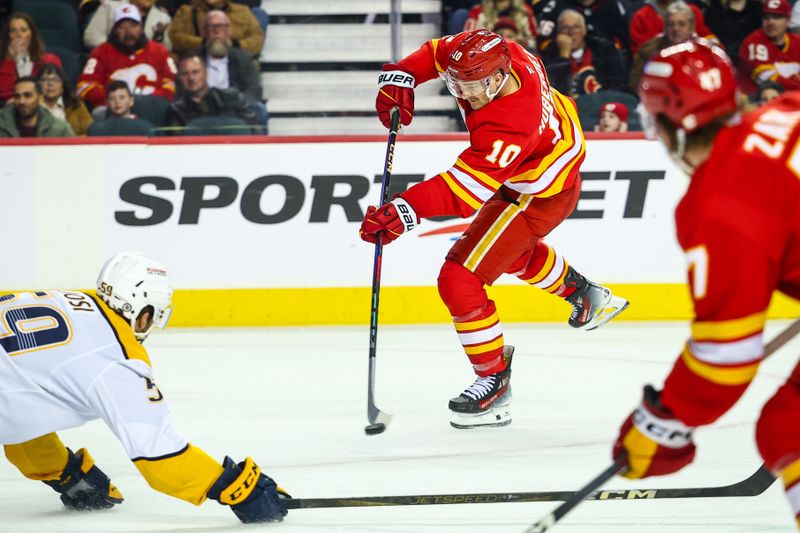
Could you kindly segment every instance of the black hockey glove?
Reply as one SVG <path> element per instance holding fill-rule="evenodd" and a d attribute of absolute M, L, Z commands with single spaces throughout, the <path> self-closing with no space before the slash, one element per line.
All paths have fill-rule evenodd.
<path fill-rule="evenodd" d="M 237 464 L 230 458 L 226 456 L 223 463 L 224 472 L 212 486 L 208 493 L 208 497 L 215 500 L 224 505 L 229 505 L 236 516 L 244 523 L 252 523 L 281 521 L 288 512 L 283 500 L 292 497 L 278 486 L 273 479 L 261 473 L 259 468 L 250 457 Z"/>
<path fill-rule="evenodd" d="M 123 498 L 119 490 L 111 483 L 109 478 L 94 464 L 94 460 L 85 448 L 80 449 L 76 454 L 67 448 L 69 454 L 67 463 L 58 480 L 43 481 L 61 494 L 60 499 L 66 507 L 72 510 L 83 511 L 107 509 L 123 502 Z"/>

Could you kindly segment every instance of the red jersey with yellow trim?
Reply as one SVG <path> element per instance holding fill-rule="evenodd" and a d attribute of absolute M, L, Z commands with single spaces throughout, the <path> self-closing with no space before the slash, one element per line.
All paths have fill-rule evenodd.
<path fill-rule="evenodd" d="M 106 97 L 105 88 L 111 80 L 117 79 L 125 81 L 134 94 L 151 94 L 172 100 L 175 92 L 175 77 L 177 70 L 168 50 L 159 43 L 148 40 L 145 46 L 132 54 L 125 54 L 107 41 L 94 49 L 88 59 L 78 82 L 77 89 L 78 95 L 93 106 L 103 105 Z"/>
<path fill-rule="evenodd" d="M 676 209 L 677 236 L 688 260 L 690 285 L 696 317 L 692 326 L 692 335 L 664 386 L 662 402 L 687 425 L 694 426 L 712 423 L 737 401 L 755 375 L 763 354 L 763 329 L 770 300 L 776 289 L 800 301 L 800 132 L 800 93 L 788 94 L 744 116 L 740 123 L 725 128 L 717 135 L 709 158 L 694 172 L 687 193 Z"/>
<path fill-rule="evenodd" d="M 542 62 L 516 43 L 507 41 L 512 61 L 512 75 L 520 87 L 517 91 L 494 99 L 479 110 L 472 110 L 467 100 L 457 99 L 470 135 L 470 147 L 464 150 L 451 168 L 432 179 L 416 185 L 403 194 L 421 217 L 456 214 L 468 217 L 495 193 L 502 184 L 518 192 L 538 197 L 550 197 L 573 186 L 585 154 L 585 143 L 574 101 L 551 88 Z M 414 75 L 418 84 L 443 75 L 450 54 L 467 35 L 462 33 L 430 41 L 400 62 L 400 67 Z M 449 191 L 453 198 L 443 202 L 441 196 Z"/>
<path fill-rule="evenodd" d="M 766 35 L 762 29 L 758 29 L 747 36 L 740 47 L 739 56 L 739 68 L 744 76 L 748 76 L 756 83 L 768 80 L 775 81 L 788 90 L 800 89 L 800 35 L 786 33 L 782 47 L 775 45 Z"/>

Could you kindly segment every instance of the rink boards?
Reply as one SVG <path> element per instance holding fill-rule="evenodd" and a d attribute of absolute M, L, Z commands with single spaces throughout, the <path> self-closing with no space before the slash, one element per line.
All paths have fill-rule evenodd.
<path fill-rule="evenodd" d="M 368 324 L 374 248 L 357 237 L 365 206 L 378 202 L 386 145 L 382 137 L 294 138 L 226 138 L 196 139 L 125 139 L 116 144 L 102 144 L 93 139 L 71 140 L 7 141 L 0 145 L 1 236 L 5 249 L 0 286 L 4 291 L 55 287 L 90 288 L 104 259 L 124 249 L 138 249 L 167 265 L 177 290 L 172 326 Z M 631 307 L 621 319 L 686 319 L 692 314 L 685 282 L 685 261 L 674 237 L 673 210 L 688 182 L 657 143 L 628 135 L 619 139 L 589 138 L 581 196 L 576 212 L 547 239 L 581 272 L 631 300 Z M 424 221 L 417 230 L 385 248 L 381 298 L 381 323 L 417 323 L 450 321 L 435 287 L 437 274 L 447 251 L 468 220 Z M 466 136 L 399 136 L 393 164 L 393 193 L 447 169 L 468 143 Z M 506 276 L 489 290 L 505 321 L 561 321 L 569 311 L 565 303 Z M 800 315 L 800 307 L 780 299 L 773 304 L 772 316 L 788 317 Z"/>

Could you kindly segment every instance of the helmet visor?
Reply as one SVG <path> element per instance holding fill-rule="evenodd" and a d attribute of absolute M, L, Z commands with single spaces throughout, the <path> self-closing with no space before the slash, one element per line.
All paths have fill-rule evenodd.
<path fill-rule="evenodd" d="M 490 82 L 491 76 L 479 80 L 469 81 L 463 81 L 458 79 L 448 71 L 445 76 L 445 80 L 450 93 L 457 98 L 466 99 L 483 94 L 486 94 L 487 90 L 490 86 Z"/>

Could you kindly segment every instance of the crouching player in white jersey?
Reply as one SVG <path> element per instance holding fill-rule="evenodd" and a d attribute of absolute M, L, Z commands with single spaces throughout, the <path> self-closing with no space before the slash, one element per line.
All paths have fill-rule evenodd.
<path fill-rule="evenodd" d="M 174 427 L 169 409 L 154 381 L 148 355 L 141 343 L 155 327 L 165 328 L 171 309 L 172 287 L 164 267 L 136 252 L 124 252 L 110 259 L 99 274 L 97 295 L 71 291 L 22 292 L 0 296 L 0 444 L 4 444 L 5 455 L 28 479 L 41 480 L 58 492 L 65 507 L 75 510 L 107 509 L 124 501 L 120 492 L 96 465 L 86 448 L 74 452 L 63 444 L 55 432 L 101 418 L 117 436 L 137 468 L 154 489 L 200 506 L 208 497 L 228 506 L 243 523 L 281 521 L 287 512 L 283 499 L 290 497 L 249 458 L 237 464 L 227 456 L 221 465 L 199 448 L 187 442 Z"/>

